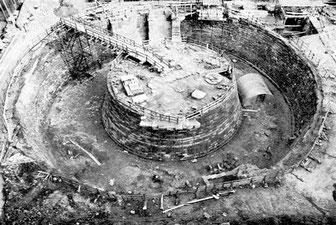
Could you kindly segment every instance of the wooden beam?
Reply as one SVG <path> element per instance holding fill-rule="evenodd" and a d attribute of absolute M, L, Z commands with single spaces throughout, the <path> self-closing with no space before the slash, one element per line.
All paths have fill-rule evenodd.
<path fill-rule="evenodd" d="M 11 13 L 12 14 L 9 8 L 8 7 L 6 2 L 4 1 L 6 0 L 2 0 L 3 3 L 7 11 L 9 16 L 8 17 L 8 18 L 11 17 Z M 7 22 L 7 17 L 6 20 Z"/>
<path fill-rule="evenodd" d="M 69 139 L 71 143 L 72 143 L 88 155 L 97 165 L 101 166 L 101 163 L 90 153 L 82 147 L 77 143 L 70 139 Z"/>
<path fill-rule="evenodd" d="M 184 206 L 200 202 L 212 199 L 216 199 L 217 200 L 219 199 L 219 195 L 211 195 L 213 196 L 209 196 L 201 199 L 195 199 L 188 202 L 174 207 L 163 211 L 163 213 L 165 213 L 179 208 Z"/>

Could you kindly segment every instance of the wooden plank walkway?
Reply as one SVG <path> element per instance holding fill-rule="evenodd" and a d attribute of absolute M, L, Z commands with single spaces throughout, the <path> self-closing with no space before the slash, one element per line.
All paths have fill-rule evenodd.
<path fill-rule="evenodd" d="M 156 68 L 159 72 L 164 73 L 169 71 L 170 66 L 170 62 L 144 46 L 137 43 L 133 40 L 125 37 L 121 35 L 114 33 L 110 33 L 106 30 L 99 28 L 87 23 L 83 20 L 79 18 L 65 18 L 61 19 L 61 23 L 69 27 L 73 28 L 101 41 L 109 45 L 114 46 L 123 50 L 132 56 L 142 61 L 146 61 Z"/>

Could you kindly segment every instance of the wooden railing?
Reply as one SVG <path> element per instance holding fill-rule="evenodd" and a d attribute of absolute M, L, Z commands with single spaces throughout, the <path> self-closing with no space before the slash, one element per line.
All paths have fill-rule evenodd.
<path fill-rule="evenodd" d="M 185 119 L 194 119 L 198 117 L 203 115 L 203 114 L 216 107 L 224 101 L 227 97 L 228 92 L 224 92 L 222 96 L 210 102 L 204 106 L 200 109 L 189 113 L 185 115 Z M 219 54 L 229 62 L 230 62 L 230 58 L 225 55 L 223 50 L 214 46 L 213 44 L 207 42 L 203 42 L 198 40 L 193 39 L 189 37 L 182 37 L 182 42 L 183 42 L 200 47 L 204 48 L 209 49 L 218 53 Z M 161 117 L 155 116 L 156 112 L 152 111 L 153 112 L 149 115 L 154 115 L 150 117 L 153 118 L 168 118 L 164 120 L 168 122 L 169 122 L 173 121 L 177 123 L 183 118 L 179 117 L 170 116 L 170 118 L 169 119 L 167 115 L 162 115 Z M 164 38 L 163 37 L 162 42 L 172 42 L 171 38 Z M 232 85 L 228 91 L 231 91 L 234 86 L 235 81 L 235 77 L 233 77 Z M 146 41 L 143 45 L 147 45 L 150 41 Z M 230 65 L 233 72 L 233 66 L 231 63 Z M 141 111 L 144 112 L 145 108 Z M 141 110 L 139 106 L 137 106 L 140 110 Z M 146 109 L 147 112 L 150 109 Z"/>
<path fill-rule="evenodd" d="M 62 25 L 59 23 L 57 23 L 33 39 L 31 43 L 25 46 L 19 54 L 16 60 L 16 63 L 13 63 L 14 67 L 8 70 L 8 64 L 1 72 L 2 76 L 5 80 L 0 81 L 5 82 L 7 87 L 3 97 L 2 114 L 3 119 L 5 128 L 7 132 L 6 140 L 4 140 L 0 155 L 0 164 L 3 160 L 10 143 L 13 141 L 14 135 L 14 131 L 18 125 L 17 121 L 14 117 L 14 107 L 11 102 L 13 97 L 16 97 L 10 93 L 11 88 L 15 80 L 21 73 L 23 69 L 30 61 L 35 48 L 37 46 L 47 38 L 51 34 Z M 1 66 L 6 55 L 4 54 L 0 61 Z M 9 82 L 5 81 L 9 78 Z"/>
<path fill-rule="evenodd" d="M 123 107 L 127 108 L 136 113 L 140 113 L 140 114 L 149 118 L 170 123 L 178 124 L 183 121 L 182 118 L 176 116 L 168 115 L 163 114 L 147 108 L 141 106 L 133 103 L 134 102 L 123 100 L 125 99 L 117 99 L 120 104 L 124 106 Z"/>
<path fill-rule="evenodd" d="M 136 113 L 139 113 L 149 118 L 176 124 L 180 123 L 182 121 L 180 117 L 170 115 L 166 115 L 147 108 L 141 106 L 133 103 L 134 102 L 127 101 L 124 99 L 118 98 L 112 84 L 113 82 L 112 74 L 110 73 L 108 76 L 107 80 L 108 90 L 119 103 L 130 110 Z M 118 54 L 118 55 L 113 61 L 111 67 L 115 67 L 122 61 L 125 54 L 125 52 L 122 52 Z"/>
<path fill-rule="evenodd" d="M 171 8 L 177 7 L 186 14 L 192 13 L 192 6 L 197 5 L 198 1 L 181 0 L 177 1 L 173 0 L 168 1 L 164 0 L 158 1 L 133 1 L 135 2 L 129 1 L 120 3 L 100 4 L 86 4 L 86 15 L 90 14 L 94 14 L 102 12 L 105 17 L 111 20 L 115 20 L 121 16 L 128 16 L 131 12 L 135 11 L 139 11 L 148 10 L 153 6 L 157 5 L 162 6 L 173 7 Z M 118 9 L 121 7 L 127 7 L 127 9 L 122 10 Z"/>
<path fill-rule="evenodd" d="M 13 69 L 6 71 L 2 71 L 7 74 L 8 74 L 7 77 L 11 77 L 9 82 L 7 88 L 4 98 L 3 109 L 3 116 L 8 135 L 8 140 L 12 140 L 13 131 L 16 125 L 10 126 L 10 121 L 13 117 L 14 113 L 13 111 L 13 107 L 9 106 L 8 100 L 10 95 L 9 91 L 14 80 L 16 75 L 20 75 L 17 72 L 22 70 L 24 66 L 28 63 L 31 57 L 30 51 L 31 53 L 35 47 L 45 39 L 52 33 L 62 24 L 58 23 L 57 23 L 33 39 L 31 43 L 26 46 L 20 53 L 15 64 L 13 65 L 17 65 Z"/>
<path fill-rule="evenodd" d="M 144 44 L 141 45 L 130 39 L 115 33 L 111 34 L 107 32 L 107 30 L 97 28 L 87 23 L 79 18 L 74 18 L 78 23 L 71 21 L 65 21 L 65 24 L 69 25 L 77 29 L 81 29 L 88 34 L 105 42 L 112 45 L 119 47 L 128 52 L 130 52 L 136 55 L 144 58 L 150 63 L 154 66 L 158 67 L 164 70 L 164 67 L 159 63 L 164 63 L 170 67 L 170 62 L 165 59 L 154 52 L 150 51 Z M 224 93 L 221 97 L 209 103 L 200 109 L 196 111 L 186 115 L 185 119 L 193 119 L 216 107 L 225 100 L 226 96 Z M 154 111 L 136 106 L 144 115 L 147 115 L 152 118 L 158 118 L 165 121 L 170 122 L 174 122 L 178 123 L 180 118 L 166 115 L 158 113 Z M 206 43 L 196 40 L 189 38 L 183 38 L 183 41 L 210 49 L 219 53 L 223 55 L 223 51 L 210 43 Z M 78 28 L 78 26 L 84 25 L 84 27 Z M 305 46 L 302 43 L 301 47 Z"/>
<path fill-rule="evenodd" d="M 221 97 L 217 98 L 217 99 L 210 102 L 204 106 L 200 109 L 186 115 L 187 120 L 188 119 L 193 119 L 197 117 L 202 115 L 212 109 L 215 108 L 224 101 L 227 97 L 228 92 L 224 92 Z M 223 50 L 214 46 L 213 44 L 202 41 L 196 40 L 189 37 L 183 37 L 182 40 L 183 41 L 190 44 L 208 49 L 209 49 L 218 53 L 223 57 L 229 62 L 230 62 L 230 59 L 226 56 L 225 55 Z M 228 91 L 230 92 L 234 86 L 235 78 L 233 75 L 232 85 Z M 233 72 L 233 65 L 230 63 L 230 65 Z"/>
<path fill-rule="evenodd" d="M 136 56 L 140 56 L 159 70 L 160 73 L 166 70 L 170 67 L 170 62 L 149 49 L 145 46 L 137 43 L 133 40 L 123 36 L 116 33 L 110 33 L 105 29 L 94 26 L 83 19 L 79 18 L 72 17 L 71 19 L 61 19 L 61 23 L 73 28 L 77 30 L 85 33 L 110 45 L 115 46 L 129 53 L 133 53 Z"/>

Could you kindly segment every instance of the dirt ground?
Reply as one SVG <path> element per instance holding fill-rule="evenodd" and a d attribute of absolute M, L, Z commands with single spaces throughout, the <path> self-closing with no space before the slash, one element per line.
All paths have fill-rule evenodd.
<path fill-rule="evenodd" d="M 286 143 L 291 134 L 290 111 L 281 95 L 270 82 L 266 81 L 275 96 L 274 101 L 259 105 L 261 109 L 259 113 L 246 113 L 241 128 L 229 144 L 206 157 L 198 159 L 197 163 L 187 162 L 178 162 L 164 163 L 141 159 L 126 153 L 109 138 L 104 129 L 101 119 L 101 106 L 106 90 L 106 76 L 110 67 L 108 60 L 96 73 L 92 79 L 81 82 L 70 82 L 57 96 L 51 107 L 45 121 L 41 121 L 43 135 L 53 149 L 53 156 L 58 162 L 60 171 L 92 185 L 105 189 L 105 190 L 154 194 L 177 189 L 184 186 L 186 179 L 193 184 L 201 182 L 200 177 L 210 173 L 205 169 L 209 165 L 213 165 L 227 160 L 232 168 L 245 163 L 256 165 L 260 168 L 269 168 L 281 159 L 288 151 Z M 235 65 L 237 76 L 256 71 L 237 59 Z M 99 167 L 80 149 L 72 144 L 70 140 L 76 141 L 79 145 L 88 150 L 103 164 Z M 163 185 L 158 185 L 152 182 L 151 178 L 155 174 L 161 176 L 164 181 Z M 59 70 L 49 63 L 50 70 Z M 25 99 L 30 98 L 25 92 Z M 37 72 L 42 68 L 36 67 Z M 112 179 L 114 184 L 110 185 Z M 31 85 L 28 80 L 27 85 Z M 266 151 L 269 146 L 270 150 Z M 46 56 L 45 60 L 49 60 Z"/>
<path fill-rule="evenodd" d="M 281 186 L 262 187 L 237 189 L 235 194 L 215 200 L 187 206 L 167 214 L 162 214 L 159 203 L 159 192 L 185 189 L 187 180 L 193 186 L 201 182 L 200 176 L 208 173 L 206 166 L 237 157 L 236 164 L 249 163 L 254 164 L 261 168 L 271 167 L 286 154 L 286 140 L 291 133 L 290 112 L 281 95 L 270 83 L 266 81 L 277 101 L 264 103 L 259 114 L 245 114 L 243 124 L 236 136 L 225 148 L 195 162 L 160 163 L 141 159 L 126 153 L 113 143 L 105 132 L 100 119 L 100 109 L 106 89 L 106 75 L 110 63 L 106 61 L 101 69 L 93 73 L 94 78 L 86 81 L 68 83 L 52 101 L 46 119 L 35 125 L 41 128 L 36 135 L 42 135 L 41 146 L 52 149 L 59 168 L 53 175 L 34 163 L 2 168 L 5 184 L 4 194 L 6 201 L 4 209 L 4 224 L 186 224 L 224 224 L 229 221 L 233 224 L 336 224 L 336 205 L 331 196 L 332 186 L 336 181 L 335 159 L 336 159 L 334 122 L 336 117 L 333 113 L 328 117 L 326 134 L 328 138 L 313 151 L 321 159 L 322 165 L 313 160 L 309 165 L 310 173 L 301 167 L 286 175 Z M 323 39 L 323 34 L 300 38 L 311 44 L 309 47 L 321 58 L 324 66 L 335 72 L 335 62 L 328 50 L 336 49 L 332 36 Z M 195 198 L 195 196 L 179 194 L 164 197 L 164 208 L 172 207 L 179 202 L 183 203 Z M 235 65 L 237 76 L 256 71 L 237 59 Z M 331 93 L 330 99 L 334 101 L 335 80 L 325 79 L 324 84 L 325 93 Z M 101 162 L 101 166 L 97 165 L 77 147 L 70 143 L 70 139 L 89 151 Z M 156 174 L 163 178 L 163 184 L 154 183 L 151 177 Z M 148 210 L 143 210 L 144 196 L 138 193 L 145 193 L 148 199 Z M 61 72 L 66 69 L 58 70 L 48 63 L 48 71 Z M 73 180 L 56 175 L 60 172 L 72 176 Z M 32 85 L 37 79 L 26 79 L 26 85 Z M 35 101 L 34 94 L 24 97 Z M 333 30 L 331 25 L 325 32 L 331 34 Z M 265 151 L 271 145 L 271 154 Z M 43 66 L 37 66 L 37 70 L 44 70 Z M 52 59 L 61 62 L 59 56 Z M 332 101 L 332 113 L 336 110 Z M 40 65 L 48 58 L 41 59 Z"/>
<path fill-rule="evenodd" d="M 322 163 L 320 164 L 315 161 L 313 161 L 306 166 L 312 170 L 309 173 L 306 169 L 300 168 L 296 169 L 292 174 L 287 174 L 286 179 L 289 184 L 295 186 L 295 189 L 307 196 L 310 196 L 316 203 L 320 207 L 327 212 L 333 214 L 336 210 L 336 205 L 332 198 L 331 193 L 333 190 L 333 184 L 336 183 L 336 172 L 335 167 L 336 153 L 335 144 L 336 137 L 335 131 L 336 117 L 334 113 L 336 112 L 335 97 L 335 92 L 336 82 L 335 78 L 336 66 L 335 55 L 334 53 L 336 49 L 335 34 L 335 25 L 331 24 L 326 18 L 322 17 L 325 26 L 322 32 L 319 34 L 301 37 L 300 39 L 308 45 L 308 49 L 312 51 L 320 61 L 318 69 L 323 76 L 322 83 L 324 94 L 324 102 L 325 112 L 329 107 L 330 111 L 327 118 L 324 133 L 326 134 L 324 138 L 322 138 L 321 144 L 314 149 L 313 153 Z M 331 11 L 336 9 L 331 7 Z"/>
<path fill-rule="evenodd" d="M 66 178 L 45 173 L 35 164 L 21 164 L 18 166 L 14 166 L 3 171 L 6 184 L 4 190 L 6 201 L 4 220 L 5 224 L 116 224 L 221 224 L 230 221 L 231 224 L 332 224 L 336 222 L 335 217 L 329 214 L 327 215 L 307 197 L 297 192 L 292 186 L 286 185 L 279 187 L 257 188 L 252 190 L 248 188 L 240 189 L 233 195 L 214 200 L 204 202 L 183 207 L 170 213 L 163 214 L 160 208 L 160 199 L 146 196 L 148 209 L 144 209 L 144 195 L 117 195 L 112 192 L 97 191 L 89 186 L 81 185 Z M 194 196 L 182 195 L 174 196 L 164 196 L 164 210 L 169 206 L 172 207 L 176 201 L 183 203 L 194 198 Z"/>
<path fill-rule="evenodd" d="M 58 166 L 58 172 L 73 178 L 83 183 L 111 193 L 115 197 L 114 193 L 145 194 L 149 198 L 156 198 L 164 191 L 174 192 L 185 189 L 186 181 L 195 186 L 202 182 L 201 176 L 209 173 L 205 166 L 214 165 L 223 161 L 230 162 L 231 169 L 240 164 L 248 163 L 257 165 L 261 168 L 273 166 L 285 153 L 286 143 L 291 129 L 289 109 L 281 95 L 270 82 L 266 81 L 275 97 L 276 101 L 260 105 L 260 113 L 246 114 L 241 128 L 234 139 L 224 148 L 206 157 L 198 159 L 197 163 L 189 162 L 163 163 L 140 159 L 135 156 L 123 152 L 107 135 L 102 124 L 100 108 L 106 91 L 106 75 L 109 70 L 112 57 L 103 63 L 102 68 L 95 71 L 92 78 L 80 81 L 71 81 L 67 83 L 50 105 L 47 116 L 43 120 L 31 121 L 36 124 L 40 133 L 36 134 L 42 137 L 40 145 L 46 148 L 52 148 L 53 156 Z M 40 94 L 23 90 L 21 100 L 17 102 L 18 115 L 26 115 L 30 109 L 23 106 L 29 102 L 35 102 L 36 107 L 43 105 L 38 96 L 43 95 L 43 86 L 47 86 L 52 79 L 52 75 L 48 74 L 48 83 L 42 75 L 44 71 L 54 71 L 54 75 L 63 73 L 64 67 L 57 68 L 62 62 L 60 57 L 55 57 L 55 51 L 46 46 L 38 62 L 33 59 L 30 66 L 25 70 L 27 74 L 23 74 L 25 86 L 30 87 L 36 86 L 38 81 L 44 78 L 43 85 L 38 89 Z M 244 74 L 256 71 L 238 59 L 235 59 L 235 72 L 238 77 Z M 98 166 L 77 147 L 71 144 L 70 140 L 76 141 L 81 146 L 91 152 L 103 165 Z M 50 189 L 50 178 L 43 179 L 42 183 L 38 182 L 37 191 L 28 183 L 25 187 L 34 193 L 41 189 Z M 58 187 L 46 193 L 46 199 L 49 195 L 62 199 L 69 190 L 60 193 Z M 179 221 L 180 213 L 206 211 L 203 209 L 186 207 L 183 211 L 177 213 L 175 219 Z M 178 197 L 179 201 L 190 201 L 194 196 L 183 195 Z M 174 196 L 167 199 L 166 206 L 172 207 L 176 201 Z M 155 183 L 152 179 L 153 175 L 159 175 L 163 180 L 162 184 Z M 222 211 L 222 206 L 208 206 L 210 211 Z M 229 212 L 231 219 L 239 215 L 239 203 L 236 212 Z M 48 204 L 48 200 L 39 201 L 40 205 Z M 37 75 L 38 80 L 30 78 L 33 74 Z M 271 146 L 271 152 L 266 152 L 267 146 Z M 152 215 L 159 208 L 153 207 Z M 18 205 L 9 205 L 17 210 Z M 8 221 L 18 217 L 9 217 Z M 227 205 L 235 204 L 235 200 Z M 245 190 L 240 195 L 245 196 Z M 26 110 L 25 114 L 19 110 Z M 25 122 L 29 121 L 29 118 L 25 118 Z M 27 211 L 28 215 L 34 211 Z M 63 219 L 70 219 L 66 215 Z M 26 136 L 27 140 L 31 136 Z M 10 204 L 14 203 L 10 200 Z"/>

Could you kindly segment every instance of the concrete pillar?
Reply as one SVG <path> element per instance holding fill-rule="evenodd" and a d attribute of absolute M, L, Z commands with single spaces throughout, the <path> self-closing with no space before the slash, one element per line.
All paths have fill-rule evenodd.
<path fill-rule="evenodd" d="M 124 15 L 122 19 L 115 21 L 111 20 L 112 25 L 113 29 L 114 32 L 121 35 L 131 39 L 135 41 L 137 43 L 141 44 L 143 40 L 142 37 L 144 35 L 142 35 L 140 30 L 141 26 L 139 23 L 143 22 L 142 21 L 140 14 L 135 11 L 131 12 L 126 15 Z"/>
<path fill-rule="evenodd" d="M 163 8 L 161 9 L 154 9 L 149 12 L 148 20 L 149 30 L 149 36 L 150 44 L 158 44 L 162 42 L 166 38 L 170 38 L 171 36 L 172 22 L 169 18 L 170 18 L 171 13 L 167 8 Z"/>
<path fill-rule="evenodd" d="M 176 18 L 172 20 L 172 42 L 182 42 L 181 33 L 181 20 L 179 16 L 176 17 Z"/>

